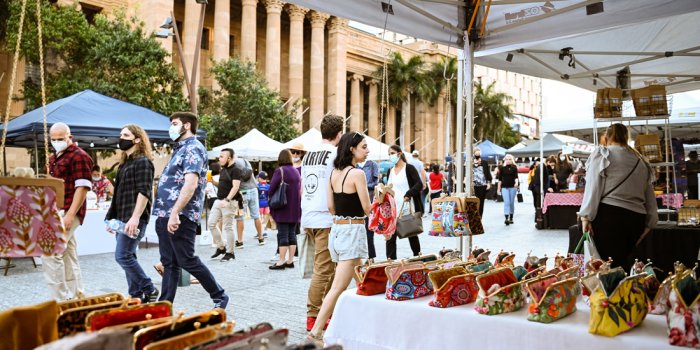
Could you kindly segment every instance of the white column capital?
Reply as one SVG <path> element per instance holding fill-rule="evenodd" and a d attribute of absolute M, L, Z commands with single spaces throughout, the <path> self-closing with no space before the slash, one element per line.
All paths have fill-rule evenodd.
<path fill-rule="evenodd" d="M 303 21 L 304 18 L 309 10 L 309 9 L 295 5 L 293 5 L 289 4 L 285 6 L 285 9 L 289 15 L 290 21 Z"/>
<path fill-rule="evenodd" d="M 365 77 L 359 74 L 353 74 L 347 78 L 349 79 L 347 80 L 356 81 L 363 81 Z"/>
<path fill-rule="evenodd" d="M 329 28 L 329 32 L 341 31 L 345 31 L 346 30 L 348 26 L 349 20 L 343 18 L 335 17 L 335 16 L 330 18 L 330 20 L 328 24 Z"/>
<path fill-rule="evenodd" d="M 379 82 L 376 78 L 368 78 L 366 79 L 365 80 L 365 84 L 369 85 L 370 86 L 374 86 L 380 83 Z"/>
<path fill-rule="evenodd" d="M 241 0 L 242 5 L 243 7 L 248 6 L 257 6 L 258 0 Z"/>
<path fill-rule="evenodd" d="M 266 8 L 268 14 L 281 14 L 281 12 L 283 8 L 285 3 L 279 0 L 264 0 L 264 4 Z"/>
<path fill-rule="evenodd" d="M 323 28 L 330 17 L 330 15 L 323 13 L 315 11 L 310 11 L 308 15 L 312 27 L 319 28 Z"/>

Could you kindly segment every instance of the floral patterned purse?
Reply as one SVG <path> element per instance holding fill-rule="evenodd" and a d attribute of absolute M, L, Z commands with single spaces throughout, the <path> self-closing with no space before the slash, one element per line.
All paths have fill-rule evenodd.
<path fill-rule="evenodd" d="M 62 205 L 64 186 L 62 180 L 51 178 L 44 179 L 26 178 L 0 177 L 0 246 L 0 257 L 16 258 L 25 257 L 48 256 L 62 254 L 66 248 L 65 234 L 66 230 L 62 219 L 59 214 L 57 203 Z"/>
<path fill-rule="evenodd" d="M 477 284 L 479 288 L 478 296 L 476 301 L 475 310 L 482 314 L 493 315 L 516 311 L 523 307 L 525 300 L 522 282 L 518 282 L 511 268 L 499 268 L 477 276 Z"/>
<path fill-rule="evenodd" d="M 461 198 L 457 197 L 444 197 L 433 199 L 432 202 L 433 210 L 431 228 L 428 235 L 443 237 L 457 237 L 466 235 L 470 235 L 469 226 L 469 221 L 466 213 L 463 208 Z"/>
<path fill-rule="evenodd" d="M 386 261 L 386 262 L 367 264 L 356 266 L 354 270 L 357 278 L 357 294 L 366 296 L 373 295 L 382 294 L 386 292 L 388 278 L 385 271 L 386 267 L 400 264 L 397 262 Z"/>
<path fill-rule="evenodd" d="M 434 288 L 435 299 L 429 302 L 429 306 L 445 308 L 467 304 L 475 301 L 478 290 L 476 282 L 476 275 L 469 273 L 462 267 L 454 267 L 430 272 L 428 276 Z"/>
<path fill-rule="evenodd" d="M 660 281 L 659 277 L 663 277 L 663 271 L 654 267 L 649 259 L 646 264 L 637 260 L 636 259 L 630 271 L 630 275 L 632 276 L 640 274 L 645 274 L 643 281 L 644 289 L 649 302 L 649 314 L 667 314 L 669 297 L 672 288 L 670 279 L 664 281 L 664 286 Z"/>
<path fill-rule="evenodd" d="M 528 320 L 543 323 L 550 323 L 562 318 L 576 311 L 576 298 L 577 300 L 576 287 L 578 280 L 576 277 L 563 280 L 559 280 L 555 275 L 546 275 L 527 282 L 526 287 L 529 292 Z"/>
<path fill-rule="evenodd" d="M 416 263 L 414 264 L 403 264 L 396 266 L 386 266 L 385 271 L 387 276 L 388 282 L 385 294 L 386 298 L 390 300 L 403 301 L 426 296 L 433 293 L 433 286 L 428 277 L 430 270 L 424 263 Z"/>
<path fill-rule="evenodd" d="M 593 281 L 588 283 L 586 287 L 593 288 L 590 297 L 590 306 L 589 333 L 612 337 L 629 330 L 641 324 L 646 316 L 648 309 L 648 303 L 643 284 L 644 275 L 639 275 L 626 277 L 625 273 L 620 267 L 597 273 L 597 278 Z"/>
<path fill-rule="evenodd" d="M 700 348 L 700 328 L 697 327 L 700 322 L 700 286 L 695 278 L 692 270 L 687 270 L 672 280 L 672 290 L 669 296 L 670 307 L 667 316 L 667 322 L 669 329 L 669 341 L 670 345 Z"/>

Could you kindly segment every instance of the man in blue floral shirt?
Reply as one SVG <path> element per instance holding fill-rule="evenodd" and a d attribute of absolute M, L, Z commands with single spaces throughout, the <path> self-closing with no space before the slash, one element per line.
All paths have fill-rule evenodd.
<path fill-rule="evenodd" d="M 197 128 L 197 116 L 189 112 L 176 112 L 170 118 L 171 123 L 169 131 L 170 137 L 176 143 L 172 157 L 162 174 L 158 186 L 153 212 L 158 217 L 155 228 L 159 238 L 159 249 L 164 270 L 161 296 L 159 300 L 174 300 L 180 275 L 181 267 L 198 279 L 203 288 L 209 293 L 214 303 L 214 307 L 225 308 L 229 299 L 224 290 L 217 282 L 209 270 L 194 253 L 196 230 L 199 225 L 204 202 L 204 194 L 207 181 L 206 174 L 208 169 L 206 148 L 193 136 Z"/>

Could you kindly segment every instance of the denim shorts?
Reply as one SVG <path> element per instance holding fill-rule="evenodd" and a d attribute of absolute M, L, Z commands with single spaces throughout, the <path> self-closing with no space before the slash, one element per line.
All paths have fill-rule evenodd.
<path fill-rule="evenodd" d="M 366 230 L 364 224 L 333 224 L 330 231 L 329 236 L 328 246 L 332 261 L 336 262 L 360 258 L 364 259 L 368 258 L 368 247 Z"/>
<path fill-rule="evenodd" d="M 245 209 L 248 208 L 250 215 L 253 220 L 260 218 L 259 197 L 257 188 L 244 190 L 245 193 L 241 192 L 243 199 L 243 212 L 245 213 Z M 238 216 L 235 218 L 240 221 L 245 219 L 245 214 L 242 215 Z"/>

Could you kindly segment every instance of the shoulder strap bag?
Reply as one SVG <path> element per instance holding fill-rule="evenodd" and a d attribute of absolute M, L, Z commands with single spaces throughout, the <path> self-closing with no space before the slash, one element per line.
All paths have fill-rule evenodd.
<path fill-rule="evenodd" d="M 404 206 L 406 205 L 406 201 L 404 201 L 398 214 L 398 218 L 396 224 L 396 233 L 399 238 L 407 238 L 420 235 L 423 231 L 422 213 L 414 211 L 406 215 L 402 215 Z M 412 204 L 409 204 L 409 208 L 412 208 Z"/>
<path fill-rule="evenodd" d="M 286 191 L 287 185 L 284 181 L 284 169 L 280 166 L 281 176 L 281 181 L 279 186 L 276 190 L 271 196 L 268 206 L 272 209 L 280 209 L 284 208 L 287 204 Z"/>

